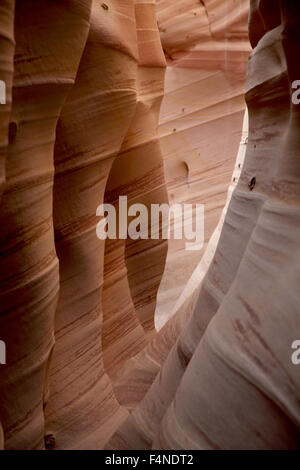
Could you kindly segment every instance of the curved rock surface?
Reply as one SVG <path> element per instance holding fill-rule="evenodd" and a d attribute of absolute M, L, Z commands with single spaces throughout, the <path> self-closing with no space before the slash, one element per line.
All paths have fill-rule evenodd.
<path fill-rule="evenodd" d="M 1 424 L 0 425 L 0 450 L 3 450 L 4 448 L 4 437 L 3 430 Z"/>
<path fill-rule="evenodd" d="M 213 0 L 198 1 L 194 0 L 185 0 L 178 2 L 167 0 L 157 0 L 156 5 L 158 23 L 163 47 L 167 58 L 167 68 L 165 84 L 165 92 L 160 116 L 159 129 L 160 140 L 164 162 L 170 203 L 192 204 L 199 203 L 205 204 L 205 229 L 203 249 L 198 251 L 185 251 L 185 240 L 170 240 L 167 262 L 158 297 L 155 320 L 156 326 L 159 330 L 170 317 L 177 301 L 194 270 L 201 259 L 220 217 L 226 201 L 226 196 L 240 140 L 245 104 L 244 98 L 246 69 L 250 48 L 247 29 L 248 7 L 248 0 L 231 1 Z"/>
<path fill-rule="evenodd" d="M 249 139 L 245 161 L 240 180 L 230 203 L 215 256 L 201 287 L 194 313 L 180 335 L 157 378 L 146 397 L 115 436 L 111 444 L 123 448 L 190 449 L 294 449 L 299 447 L 299 404 L 300 388 L 299 375 L 290 358 L 293 337 L 300 326 L 298 289 L 296 289 L 299 248 L 299 206 L 297 146 L 295 131 L 299 111 L 295 105 L 291 106 L 290 94 L 291 80 L 295 79 L 298 70 L 293 59 L 293 50 L 299 29 L 300 9 L 292 2 L 279 1 L 275 6 L 261 2 L 258 9 L 255 1 L 252 6 L 252 15 L 259 15 L 263 23 L 263 30 L 249 61 L 246 99 L 249 112 Z M 250 20 L 250 38 L 254 23 Z"/>
<path fill-rule="evenodd" d="M 1 89 L 0 118 L 0 201 L 5 183 L 5 172 L 7 147 L 9 139 L 9 121 L 11 109 L 12 97 L 13 64 L 15 44 L 14 37 L 14 12 L 15 4 L 14 0 L 3 1 L 0 7 L 0 32 L 1 36 L 0 43 L 0 85 Z M 0 449 L 3 449 L 4 443 L 3 429 L 0 421 Z"/>
<path fill-rule="evenodd" d="M 188 281 L 181 295 L 176 303 L 170 318 L 166 323 L 141 352 L 127 362 L 122 372 L 116 379 L 114 383 L 114 388 L 120 403 L 132 411 L 144 397 L 166 359 L 170 351 L 177 339 L 181 331 L 191 316 L 195 307 L 202 281 L 211 263 L 217 247 L 226 214 L 234 189 L 238 182 L 244 161 L 248 138 L 248 115 L 246 111 L 245 116 L 242 137 L 232 177 L 231 183 L 228 189 L 227 200 L 218 224 L 197 267 Z"/>
<path fill-rule="evenodd" d="M 108 178 L 108 189 L 124 190 L 140 202 L 167 202 L 163 168 L 157 134 L 157 123 L 164 82 L 165 62 L 155 18 L 154 2 L 116 1 L 107 5 L 96 1 L 62 2 L 59 6 L 45 0 L 40 6 L 42 12 L 39 16 L 36 2 L 31 0 L 25 5 L 18 1 L 14 20 L 17 45 L 14 63 L 14 103 L 12 111 L 15 133 L 11 136 L 7 164 L 7 180 L 1 206 L 1 222 L 8 225 L 2 234 L 1 337 L 7 345 L 8 362 L 0 376 L 2 405 L 0 414 L 4 427 L 6 449 L 44 448 L 44 437 L 46 448 L 101 448 L 127 413 L 117 401 L 103 363 L 102 338 L 109 373 L 145 346 L 147 329 L 152 335 L 156 293 L 164 267 L 166 243 L 158 240 L 153 244 L 131 247 L 115 255 L 125 267 L 123 271 L 125 290 L 117 289 L 117 295 L 132 307 L 133 325 L 117 310 L 117 318 L 113 316 L 112 302 L 108 306 L 103 295 L 105 244 L 96 237 L 96 209 L 104 200 Z M 145 293 L 133 286 L 146 261 L 152 274 Z M 114 335 L 107 338 L 107 321 L 102 332 L 102 305 L 105 313 L 104 320 L 112 316 Z M 139 303 L 148 310 L 144 318 L 134 306 Z M 126 258 L 132 275 L 129 288 Z M 123 172 L 127 164 L 136 171 Z M 131 190 L 131 186 L 139 187 L 138 194 Z M 17 407 L 12 402 L 20 395 Z M 118 341 L 119 323 L 122 339 Z M 108 355 L 113 346 L 113 359 Z M 44 409 L 46 422 L 44 431 Z"/>
<path fill-rule="evenodd" d="M 118 201 L 120 196 L 127 196 L 127 207 L 143 203 L 151 214 L 151 204 L 160 204 L 169 202 L 165 185 L 163 162 L 158 140 L 157 126 L 161 100 L 164 90 L 165 60 L 161 46 L 157 26 L 153 1 L 136 2 L 135 11 L 137 34 L 138 56 L 137 85 L 137 103 L 134 115 L 118 156 L 110 173 L 106 188 L 105 202 L 114 204 L 118 213 Z M 109 240 L 105 248 L 105 279 L 103 291 L 104 307 L 103 341 L 105 365 L 111 376 L 118 372 L 123 363 L 142 349 L 146 344 L 146 337 L 152 336 L 154 328 L 154 314 L 157 291 L 164 268 L 167 249 L 166 240 L 127 240 Z M 127 222 L 131 222 L 129 216 Z"/>
<path fill-rule="evenodd" d="M 4 0 L 0 6 L 0 32 L 1 36 L 0 43 L 0 89 L 1 93 L 0 102 L 0 200 L 4 188 L 5 178 L 5 169 L 7 146 L 9 138 L 9 134 L 13 134 L 13 127 L 10 128 L 11 132 L 9 132 L 9 121 L 11 109 L 12 99 L 13 62 L 15 46 L 14 33 L 14 16 L 15 0 Z"/>
<path fill-rule="evenodd" d="M 102 328 L 102 300 L 104 240 L 99 240 L 96 235 L 97 218 L 96 213 L 98 205 L 103 202 L 106 183 L 115 158 L 118 154 L 134 113 L 136 105 L 136 54 L 134 3 L 130 1 L 119 7 L 117 2 L 107 11 L 97 2 L 93 2 L 89 34 L 78 71 L 75 84 L 68 97 L 58 122 L 54 156 L 55 169 L 54 192 L 54 224 L 56 249 L 60 264 L 60 291 L 55 324 L 55 337 L 56 343 L 50 370 L 50 396 L 46 411 L 46 434 L 55 435 L 56 448 L 100 448 L 112 431 L 115 422 L 122 418 L 125 413 L 115 399 L 110 381 L 104 370 L 101 340 Z M 122 35 L 121 24 L 127 34 Z"/>
<path fill-rule="evenodd" d="M 192 276 L 194 268 L 195 299 L 200 281 L 197 276 L 198 269 L 204 275 L 207 269 L 207 252 L 207 244 L 218 224 L 221 231 L 220 216 L 226 200 L 228 185 L 237 183 L 242 163 L 246 137 L 242 138 L 241 153 L 233 176 L 232 171 L 242 132 L 242 123 L 245 106 L 244 99 L 246 68 L 250 48 L 248 40 L 247 23 L 248 1 L 235 2 L 226 18 L 226 29 L 219 29 L 210 25 L 215 15 L 206 16 L 204 6 L 196 2 L 182 2 L 181 6 L 165 1 L 158 1 L 156 5 L 158 23 L 167 61 L 165 90 L 160 117 L 159 133 L 170 203 L 205 203 L 205 242 L 202 251 L 185 251 L 185 240 L 169 240 L 168 255 L 164 273 L 158 295 L 155 316 L 155 324 L 158 329 L 163 328 L 160 334 L 154 337 L 146 349 L 126 364 L 125 368 L 115 381 L 115 389 L 119 400 L 130 409 L 136 406 L 148 389 L 193 309 L 192 293 L 187 294 L 188 298 L 179 309 L 181 295 L 190 289 L 193 282 Z M 194 42 L 185 41 L 186 34 L 190 34 L 192 20 L 194 31 Z M 214 7 L 219 15 L 224 14 L 222 2 L 215 2 Z M 199 27 L 205 23 L 205 35 Z M 177 41 L 172 50 L 171 39 Z M 185 58 L 190 59 L 186 65 Z M 214 81 L 220 85 L 215 87 Z M 169 322 L 164 326 L 169 317 Z"/>
<path fill-rule="evenodd" d="M 249 25 L 250 48 L 247 34 L 248 0 L 218 0 L 111 0 L 107 3 L 97 0 L 26 0 L 3 0 L 0 7 L 0 79 L 6 83 L 6 104 L 0 104 L 0 226 L 0 341 L 6 344 L 6 364 L 0 364 L 0 449 L 298 449 L 300 441 L 300 376 L 291 359 L 293 343 L 300 328 L 299 303 L 300 222 L 299 107 L 292 94 L 300 75 L 300 65 L 296 59 L 300 42 L 300 5 L 292 0 L 250 0 Z M 168 242 L 158 238 L 102 240 L 96 237 L 104 220 L 99 205 L 111 203 L 119 216 L 119 196 L 127 196 L 127 205 L 173 203 L 205 203 L 205 244 L 200 252 L 185 252 L 185 240 Z M 130 214 L 122 222 L 127 226 L 134 215 Z M 149 234 L 149 226 L 140 225 L 140 230 Z"/>
<path fill-rule="evenodd" d="M 1 393 L 1 418 L 5 435 L 5 445 L 7 449 L 35 449 L 44 447 L 44 418 L 43 409 L 47 387 L 46 378 L 50 355 L 54 342 L 54 331 L 53 326 L 59 287 L 58 262 L 55 251 L 52 216 L 53 182 L 54 171 L 53 158 L 56 125 L 67 94 L 74 82 L 88 32 L 91 1 L 65 1 L 59 2 L 28 0 L 27 2 L 17 1 L 15 13 L 15 29 L 16 47 L 14 63 L 13 99 L 11 118 L 13 131 L 7 153 L 6 182 L 1 202 L 0 219 L 1 229 L 0 244 L 1 257 L 0 272 L 0 302 L 1 308 L 0 323 L 1 339 L 7 344 L 7 365 L 1 367 L 0 385 Z"/>

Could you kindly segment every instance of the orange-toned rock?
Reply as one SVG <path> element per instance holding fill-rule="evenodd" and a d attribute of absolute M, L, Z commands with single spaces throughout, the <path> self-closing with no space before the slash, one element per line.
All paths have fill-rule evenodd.
<path fill-rule="evenodd" d="M 0 89 L 1 93 L 0 106 L 0 202 L 4 187 L 5 179 L 6 154 L 9 137 L 9 122 L 12 100 L 13 61 L 15 44 L 14 39 L 14 16 L 15 0 L 6 0 L 0 6 L 0 31 L 1 35 L 0 46 Z M 0 450 L 2 450 L 4 446 L 4 439 L 3 430 L 0 421 Z"/>
<path fill-rule="evenodd" d="M 102 331 L 102 293 L 104 262 L 104 241 L 97 238 L 96 226 L 100 219 L 96 215 L 97 207 L 103 203 L 107 179 L 131 122 L 136 108 L 136 79 L 137 67 L 136 28 L 133 0 L 127 0 L 120 5 L 117 1 L 110 3 L 109 10 L 103 9 L 99 2 L 93 2 L 90 31 L 77 75 L 75 86 L 70 93 L 58 123 L 55 150 L 54 215 L 55 240 L 57 253 L 60 263 L 60 293 L 55 322 L 55 336 L 56 342 L 50 370 L 50 398 L 46 410 L 46 432 L 54 435 L 57 449 L 100 449 L 126 413 L 120 407 L 114 396 L 110 381 L 104 370 L 101 339 Z"/>
<path fill-rule="evenodd" d="M 4 437 L 3 430 L 1 424 L 0 425 L 0 450 L 3 450 L 4 448 Z"/>
<path fill-rule="evenodd" d="M 35 449 L 44 447 L 44 418 L 43 409 L 46 391 L 46 378 L 50 355 L 54 344 L 54 321 L 59 287 L 58 262 L 55 252 L 52 213 L 54 163 L 53 155 L 56 124 L 67 94 L 72 87 L 88 32 L 91 0 L 54 2 L 47 0 L 29 0 L 16 2 L 15 24 L 16 50 L 15 54 L 12 115 L 13 129 L 7 154 L 6 183 L 0 207 L 0 223 L 1 227 L 0 244 L 1 257 L 0 270 L 0 303 L 1 307 L 0 324 L 1 340 L 5 341 L 7 348 L 7 364 L 1 367 L 0 383 L 1 395 L 1 419 L 5 436 L 5 448 L 10 449 Z M 8 32 L 12 29 L 7 23 Z M 1 3 L 0 12 L 4 11 Z"/>
<path fill-rule="evenodd" d="M 253 49 L 248 60 L 247 0 L 178 0 L 111 0 L 107 4 L 97 0 L 17 1 L 3 0 L 0 7 L 0 85 L 7 84 L 7 104 L 1 104 L 0 201 L 0 342 L 6 345 L 6 364 L 0 364 L 0 449 L 231 449 L 298 449 L 300 430 L 300 376 L 293 352 L 299 341 L 300 224 L 299 97 L 300 64 L 296 59 L 300 42 L 300 5 L 292 0 L 251 0 L 248 35 Z M 127 205 L 170 202 L 205 204 L 205 243 L 201 252 L 185 252 L 185 240 L 170 241 L 167 261 L 165 240 L 100 240 L 97 236 L 98 208 L 104 201 L 118 206 L 118 196 L 127 196 Z M 245 61 L 249 60 L 245 96 Z M 16 51 L 13 64 L 14 43 L 13 20 L 15 24 Z M 244 96 L 247 104 L 243 128 Z M 157 302 L 156 294 L 164 270 Z"/>
<path fill-rule="evenodd" d="M 223 210 L 222 215 L 211 239 L 199 264 L 193 273 L 176 303 L 170 319 L 167 322 L 140 353 L 127 362 L 122 372 L 114 383 L 114 388 L 120 402 L 129 409 L 134 409 L 143 398 L 155 379 L 156 376 L 177 339 L 184 326 L 188 321 L 194 310 L 203 279 L 214 256 L 223 226 L 224 220 L 232 195 L 234 189 L 237 185 L 243 164 L 247 146 L 248 134 L 248 116 L 246 112 L 245 115 L 243 133 L 231 183 L 228 189 L 228 193 L 226 205 Z"/>
<path fill-rule="evenodd" d="M 158 140 L 157 129 L 160 105 L 164 89 L 165 60 L 161 46 L 156 21 L 153 1 L 135 3 L 135 11 L 139 65 L 137 73 L 137 104 L 134 116 L 120 152 L 114 163 L 106 188 L 105 202 L 115 204 L 118 214 L 119 196 L 126 196 L 128 208 L 134 204 L 144 204 L 151 214 L 151 204 L 160 204 L 168 202 L 165 184 L 163 163 Z M 146 334 L 152 334 L 154 327 L 154 315 L 157 292 L 164 268 L 167 248 L 167 242 L 163 240 L 107 240 L 105 255 L 105 279 L 103 297 L 104 314 L 103 341 L 105 366 L 111 376 L 122 371 L 121 367 L 125 360 L 138 353 L 146 344 Z M 129 217 L 128 222 L 133 219 Z M 149 228 L 149 238 L 151 233 Z"/>
<path fill-rule="evenodd" d="M 194 313 L 179 337 L 149 393 L 110 443 L 125 448 L 187 449 L 296 449 L 299 444 L 299 396 L 300 388 L 299 375 L 291 359 L 291 345 L 296 332 L 300 329 L 298 279 L 299 235 L 299 184 L 296 131 L 299 124 L 297 106 L 290 106 L 290 92 L 291 82 L 299 71 L 292 57 L 300 19 L 300 9 L 293 2 L 276 2 L 261 10 L 260 14 L 265 26 L 265 33 L 258 42 L 249 60 L 246 100 L 249 111 L 249 139 L 245 161 L 240 180 L 230 203 L 215 256 L 201 287 Z M 279 13 L 279 3 L 282 8 L 282 25 L 278 15 L 273 15 L 276 20 L 269 22 L 268 10 L 275 8 Z"/>
<path fill-rule="evenodd" d="M 227 16 L 225 29 L 211 28 L 211 22 L 215 21 L 213 14 L 207 17 L 204 6 L 196 2 L 171 3 L 167 1 L 159 1 L 156 8 L 159 27 L 164 48 L 168 58 L 165 89 L 160 116 L 159 130 L 170 203 L 205 203 L 205 242 L 203 250 L 190 252 L 185 250 L 185 240 L 170 240 L 165 270 L 158 294 L 155 321 L 156 327 L 160 328 L 171 318 L 168 323 L 141 354 L 130 360 L 116 380 L 115 387 L 121 403 L 132 409 L 139 402 L 148 389 L 191 313 L 199 290 L 200 279 L 195 275 L 194 298 L 189 298 L 179 307 L 180 292 L 186 288 L 194 269 L 199 263 L 203 278 L 208 266 L 207 258 L 212 258 L 212 254 L 203 258 L 208 243 L 217 224 L 226 200 L 227 189 L 231 179 L 235 187 L 244 160 L 240 158 L 232 175 L 238 144 L 242 131 L 242 122 L 244 110 L 245 68 L 250 49 L 247 30 L 247 16 L 248 4 L 244 1 L 236 2 Z M 189 34 L 192 26 L 194 33 L 194 42 L 185 41 L 185 34 L 175 33 L 177 27 Z M 195 57 L 197 51 L 197 62 L 185 64 L 185 58 Z M 216 14 L 223 8 L 221 2 L 215 2 Z M 180 60 L 171 60 L 172 53 L 176 57 L 180 55 Z M 241 149 L 245 149 L 245 135 L 242 140 Z M 207 25 L 201 30 L 200 24 Z"/>
<path fill-rule="evenodd" d="M 229 1 L 215 0 L 183 0 L 179 2 L 173 2 L 169 0 L 158 0 L 156 9 L 162 44 L 168 60 L 165 89 L 159 124 L 159 133 L 166 174 L 166 180 L 170 203 L 193 204 L 195 213 L 195 204 L 203 203 L 205 212 L 204 243 L 203 249 L 198 251 L 186 251 L 185 246 L 186 240 L 170 240 L 167 262 L 158 297 L 155 319 L 156 326 L 159 330 L 171 315 L 177 301 L 193 271 L 201 259 L 220 217 L 224 206 L 241 135 L 242 124 L 245 106 L 244 100 L 246 69 L 250 48 L 247 28 L 248 0 Z"/>
<path fill-rule="evenodd" d="M 0 200 L 4 188 L 5 178 L 5 169 L 7 148 L 9 137 L 9 122 L 12 100 L 12 91 L 13 69 L 14 69 L 13 62 L 15 45 L 14 36 L 14 16 L 15 0 L 2 0 L 0 7 L 0 33 L 1 37 L 0 42 L 0 123 Z M 13 132 L 13 127 L 11 127 L 11 133 Z"/>

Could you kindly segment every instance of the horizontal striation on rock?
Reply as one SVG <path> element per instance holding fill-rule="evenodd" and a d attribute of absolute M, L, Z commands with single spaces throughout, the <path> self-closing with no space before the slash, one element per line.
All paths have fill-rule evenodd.
<path fill-rule="evenodd" d="M 5 184 L 6 174 L 6 162 L 7 148 L 9 141 L 9 136 L 13 137 L 15 125 L 9 123 L 12 103 L 12 88 L 14 64 L 15 39 L 14 36 L 14 22 L 15 0 L 4 0 L 0 6 L 0 90 L 1 94 L 0 99 L 0 203 Z M 1 411 L 0 414 L 0 451 L 4 446 L 4 438 L 3 429 L 1 423 Z"/>
<path fill-rule="evenodd" d="M 300 4 L 292 0 L 111 0 L 105 3 L 98 0 L 26 0 L 2 0 L 0 7 L 0 364 L 0 449 L 114 449 L 123 450 L 300 449 L 300 375 L 296 365 L 300 351 L 293 352 L 300 325 L 299 307 L 300 249 L 299 78 Z M 163 240 L 161 228 L 134 218 L 155 204 L 204 204 L 205 212 L 204 242 L 201 251 L 186 251 L 186 240 Z M 116 240 L 99 236 L 106 222 L 104 204 L 110 204 L 122 233 Z M 143 237 L 128 238 L 123 227 L 138 230 Z M 126 196 L 126 213 L 121 210 L 121 197 Z M 148 237 L 154 228 L 159 238 Z M 171 229 L 180 222 L 174 218 Z"/>
<path fill-rule="evenodd" d="M 274 14 L 274 21 L 268 22 L 268 8 L 259 11 L 264 25 L 264 31 L 250 57 L 246 98 L 249 112 L 249 137 L 244 165 L 239 182 L 232 196 L 215 256 L 202 283 L 194 312 L 164 364 L 158 377 L 145 398 L 119 430 L 111 442 L 121 448 L 188 449 L 294 449 L 299 447 L 299 375 L 290 358 L 290 349 L 295 331 L 299 330 L 299 296 L 296 287 L 298 276 L 299 205 L 297 143 L 295 136 L 299 108 L 290 105 L 290 82 L 297 72 L 291 51 L 294 45 L 296 26 L 300 20 L 300 9 L 294 3 L 281 1 L 274 5 L 278 12 L 280 3 L 282 18 Z"/>
<path fill-rule="evenodd" d="M 0 33 L 1 37 L 0 42 L 0 90 L 1 94 L 0 99 L 0 200 L 4 188 L 5 178 L 5 170 L 7 147 L 9 139 L 9 133 L 13 138 L 14 128 L 14 124 L 9 124 L 12 101 L 12 87 L 14 64 L 13 66 L 15 45 L 14 32 L 14 18 L 15 0 L 3 0 L 0 6 Z"/>
<path fill-rule="evenodd" d="M 155 320 L 158 330 L 170 318 L 171 313 L 189 278 L 204 254 L 208 242 L 217 224 L 226 201 L 226 196 L 241 136 L 242 123 L 245 107 L 244 100 L 246 69 L 250 48 L 247 28 L 248 0 L 232 1 L 205 1 L 186 0 L 179 2 L 163 0 L 156 3 L 157 17 L 163 46 L 167 59 L 167 67 L 165 90 L 159 124 L 159 134 L 165 168 L 167 187 L 171 203 L 192 204 L 203 203 L 205 212 L 204 245 L 202 250 L 189 252 L 185 250 L 185 240 L 170 240 L 167 262 L 158 297 Z"/>
<path fill-rule="evenodd" d="M 126 416 L 126 411 L 120 407 L 114 395 L 111 383 L 104 369 L 101 338 L 102 332 L 102 290 L 104 274 L 104 241 L 97 238 L 96 229 L 98 220 L 96 216 L 97 206 L 103 203 L 106 183 L 114 161 L 119 152 L 136 107 L 136 76 L 137 66 L 135 32 L 134 2 L 130 0 L 119 5 L 115 1 L 108 12 L 97 2 L 93 2 L 89 35 L 78 71 L 75 84 L 68 97 L 58 123 L 55 148 L 54 213 L 55 244 L 60 264 L 60 292 L 55 324 L 55 335 L 56 343 L 50 370 L 50 396 L 46 411 L 46 433 L 55 436 L 55 449 L 86 449 L 101 448 L 118 422 Z M 126 27 L 124 31 L 120 27 L 123 16 Z"/>
<path fill-rule="evenodd" d="M 122 374 L 120 374 L 115 383 L 115 388 L 119 390 L 119 396 L 122 397 L 122 403 L 129 409 L 133 410 L 144 397 L 155 379 L 184 326 L 188 321 L 194 311 L 202 281 L 214 256 L 220 236 L 224 221 L 225 216 L 232 196 L 233 191 L 238 182 L 243 164 L 247 146 L 248 134 L 248 115 L 246 111 L 245 115 L 242 138 L 233 174 L 231 183 L 228 189 L 227 201 L 218 224 L 201 260 L 197 267 L 188 281 L 181 295 L 176 303 L 170 319 L 165 324 L 142 351 L 125 364 Z"/>
<path fill-rule="evenodd" d="M 136 204 L 144 204 L 150 213 L 152 204 L 168 203 L 168 198 L 165 183 L 163 163 L 157 133 L 157 127 L 160 105 L 164 89 L 165 60 L 161 46 L 155 17 L 154 2 L 136 2 L 135 9 L 138 53 L 137 90 L 137 104 L 133 118 L 109 177 L 106 188 L 105 203 L 114 203 L 119 217 L 118 201 L 120 196 L 126 196 L 128 208 Z M 107 240 L 105 248 L 105 279 L 103 292 L 104 304 L 103 342 L 105 366 L 113 380 L 115 393 L 120 402 L 124 402 L 117 386 L 118 379 L 114 377 L 123 373 L 123 363 L 139 352 L 146 344 L 148 339 L 154 332 L 154 314 L 157 291 L 164 268 L 167 246 L 166 241 L 146 239 L 134 240 L 124 240 Z M 127 223 L 133 218 L 128 217 Z"/>
<path fill-rule="evenodd" d="M 1 416 L 7 449 L 35 449 L 44 447 L 44 418 L 43 409 L 46 392 L 45 382 L 50 354 L 54 344 L 54 331 L 53 326 L 59 287 L 58 262 L 55 251 L 52 216 L 53 156 L 56 124 L 67 94 L 73 85 L 88 31 L 91 1 L 72 2 L 68 1 L 58 2 L 29 0 L 25 2 L 16 1 L 15 20 L 16 49 L 14 63 L 13 100 L 11 120 L 14 124 L 14 132 L 8 147 L 6 170 L 6 183 L 1 203 L 0 222 L 2 228 L 0 240 L 1 252 L 0 277 L 1 283 L 0 298 L 1 310 L 0 323 L 1 339 L 7 344 L 7 364 L 1 368 L 0 384 L 1 392 Z"/>

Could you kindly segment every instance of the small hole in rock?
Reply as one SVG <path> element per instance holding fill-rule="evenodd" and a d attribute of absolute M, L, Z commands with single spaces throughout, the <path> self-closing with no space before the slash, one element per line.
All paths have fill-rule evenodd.
<path fill-rule="evenodd" d="M 47 450 L 51 450 L 55 448 L 55 438 L 53 434 L 48 434 L 44 436 L 45 447 Z"/>
<path fill-rule="evenodd" d="M 9 127 L 8 138 L 9 136 L 9 142 L 10 144 L 13 143 L 16 137 L 17 133 L 17 123 L 15 122 L 10 122 Z"/>
<path fill-rule="evenodd" d="M 256 179 L 254 176 L 249 183 L 248 185 L 250 190 L 252 191 L 254 188 L 256 184 Z"/>

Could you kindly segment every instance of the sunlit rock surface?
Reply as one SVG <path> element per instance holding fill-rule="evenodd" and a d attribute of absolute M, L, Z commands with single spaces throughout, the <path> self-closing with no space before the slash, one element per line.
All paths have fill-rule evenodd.
<path fill-rule="evenodd" d="M 52 2 L 47 0 L 28 0 L 27 2 L 17 1 L 14 18 L 16 47 L 15 54 L 10 133 L 6 166 L 6 181 L 0 207 L 0 223 L 1 227 L 0 244 L 1 259 L 0 268 L 0 334 L 7 347 L 7 365 L 1 366 L 0 381 L 1 399 L 0 412 L 5 438 L 5 448 L 10 449 L 36 449 L 44 447 L 44 406 L 48 392 L 47 373 L 54 342 L 54 322 L 59 291 L 59 267 L 55 249 L 53 223 L 53 204 L 54 150 L 56 126 L 67 95 L 73 86 L 88 32 L 91 1 Z M 14 11 L 10 11 L 5 24 L 8 33 L 12 28 L 8 25 Z M 0 12 L 2 21 L 3 7 L 1 3 Z M 4 2 L 8 7 L 11 2 Z"/>
<path fill-rule="evenodd" d="M 249 61 L 246 97 L 249 113 L 249 136 L 245 160 L 240 179 L 231 199 L 215 255 L 201 286 L 192 316 L 181 332 L 149 392 L 116 434 L 109 445 L 124 448 L 187 449 L 296 449 L 299 445 L 300 416 L 299 412 L 300 376 L 291 359 L 291 347 L 295 334 L 300 328 L 298 279 L 299 239 L 299 165 L 296 157 L 299 141 L 295 134 L 299 124 L 299 108 L 291 103 L 290 91 L 292 82 L 300 71 L 293 58 L 299 32 L 300 10 L 298 3 L 283 2 L 252 2 L 250 22 L 250 38 L 259 18 L 261 22 L 260 34 L 253 43 L 254 48 Z"/>
<path fill-rule="evenodd" d="M 226 200 L 226 196 L 240 140 L 245 104 L 244 100 L 246 69 L 250 48 L 248 37 L 248 0 L 229 1 L 217 0 L 184 0 L 180 2 L 173 2 L 169 0 L 157 0 L 156 5 L 157 17 L 162 43 L 167 59 L 167 68 L 165 84 L 165 93 L 160 114 L 159 133 L 170 203 L 205 204 L 205 241 L 203 249 L 199 251 L 185 251 L 185 240 L 170 240 L 168 256 L 164 275 L 159 292 L 155 320 L 158 329 L 172 316 L 175 305 L 193 271 L 201 259 L 211 236 L 217 224 Z"/>
<path fill-rule="evenodd" d="M 14 12 L 15 4 L 14 0 L 5 0 L 1 2 L 0 9 L 0 29 L 1 33 L 0 48 L 0 85 L 1 89 L 0 120 L 0 199 L 3 191 L 5 179 L 5 169 L 7 146 L 9 139 L 9 134 L 13 133 L 12 125 L 9 133 L 9 122 L 12 100 L 12 83 L 14 66 L 13 65 L 14 52 L 15 48 L 14 31 Z"/>
<path fill-rule="evenodd" d="M 111 0 L 106 3 L 95 0 L 15 0 L 3 0 L 0 7 L 0 79 L 6 83 L 6 104 L 0 104 L 0 182 L 2 197 L 0 204 L 0 340 L 6 342 L 6 364 L 0 364 L 0 449 L 299 449 L 300 411 L 299 371 L 292 361 L 292 345 L 300 328 L 299 305 L 300 220 L 299 107 L 291 98 L 295 81 L 300 79 L 300 66 L 297 57 L 300 40 L 300 6 L 289 0 L 251 0 L 248 32 L 248 2 L 244 0 L 158 0 Z M 205 243 L 201 251 L 186 252 L 184 240 L 124 240 L 100 240 L 95 233 L 101 216 L 96 212 L 103 202 L 113 204 L 118 213 L 119 196 L 127 196 L 128 204 L 197 203 L 205 205 Z"/>

